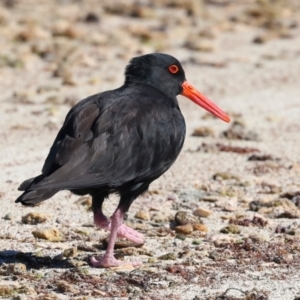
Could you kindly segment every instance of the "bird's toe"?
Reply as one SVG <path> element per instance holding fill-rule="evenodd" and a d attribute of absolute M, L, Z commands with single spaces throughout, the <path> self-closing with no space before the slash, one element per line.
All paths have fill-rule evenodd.
<path fill-rule="evenodd" d="M 118 237 L 123 238 L 125 238 L 130 241 L 137 244 L 144 244 L 144 238 L 143 234 L 140 233 L 133 229 L 129 227 L 124 224 L 122 224 L 118 229 L 117 233 Z"/>

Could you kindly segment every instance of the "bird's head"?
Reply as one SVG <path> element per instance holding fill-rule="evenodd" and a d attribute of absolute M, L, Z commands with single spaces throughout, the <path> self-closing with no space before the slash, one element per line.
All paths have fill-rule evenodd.
<path fill-rule="evenodd" d="M 214 115 L 226 122 L 230 121 L 230 117 L 216 105 L 193 87 L 190 83 L 188 83 L 185 77 L 185 73 L 179 61 L 175 58 L 169 55 L 160 53 L 154 53 L 132 58 L 125 71 L 125 84 L 127 84 L 139 82 L 146 83 L 153 86 L 169 96 L 174 97 L 180 94 L 188 98 Z"/>

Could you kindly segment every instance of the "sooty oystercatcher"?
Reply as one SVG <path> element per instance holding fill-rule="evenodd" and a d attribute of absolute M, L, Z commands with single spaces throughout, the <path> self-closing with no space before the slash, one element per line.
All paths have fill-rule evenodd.
<path fill-rule="evenodd" d="M 125 84 L 119 88 L 93 95 L 77 103 L 69 112 L 52 146 L 44 164 L 41 175 L 27 180 L 20 185 L 19 190 L 24 191 L 16 201 L 26 205 L 33 205 L 48 199 L 61 190 L 68 190 L 79 195 L 90 194 L 92 198 L 92 204 L 95 224 L 110 231 L 110 235 L 106 252 L 101 260 L 91 259 L 92 265 L 99 267 L 109 267 L 116 266 L 125 263 L 115 259 L 113 252 L 115 242 L 117 237 L 122 237 L 137 243 L 143 243 L 143 235 L 123 224 L 124 215 L 128 210 L 131 204 L 136 198 L 147 190 L 150 184 L 168 170 L 175 161 L 182 148 L 186 133 L 185 122 L 180 110 L 176 96 L 180 94 L 191 100 L 224 121 L 229 122 L 229 117 L 219 108 L 186 81 L 184 70 L 177 59 L 167 54 L 156 53 L 133 58 L 125 69 Z M 107 218 L 102 211 L 102 203 L 111 193 L 117 193 L 120 198 L 119 204 L 111 218 Z M 140 263 L 133 262 L 134 267 Z"/>

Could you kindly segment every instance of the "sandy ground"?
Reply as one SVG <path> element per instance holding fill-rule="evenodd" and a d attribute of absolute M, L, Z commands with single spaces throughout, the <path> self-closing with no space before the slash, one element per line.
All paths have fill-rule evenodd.
<path fill-rule="evenodd" d="M 222 5 L 208 5 L 203 25 L 214 37 L 204 39 L 209 46 L 197 50 L 182 46 L 174 37 L 183 37 L 183 28 L 194 34 L 192 22 L 171 26 L 165 36 L 150 36 L 150 42 L 142 43 L 136 26 L 140 24 L 146 31 L 163 23 L 161 15 L 169 10 L 163 6 L 153 9 L 157 16 L 132 18 L 108 13 L 92 2 L 91 6 L 63 2 L 54 9 L 56 3 L 39 1 L 34 14 L 27 5 L 17 4 L 10 8 L 0 6 L 1 41 L 0 70 L 0 168 L 0 195 L 1 201 L 0 224 L 0 297 L 11 299 L 170 299 L 300 299 L 299 269 L 300 265 L 300 201 L 296 193 L 300 191 L 299 117 L 300 113 L 300 36 L 298 26 L 290 26 L 285 38 L 276 35 L 260 44 L 251 42 L 258 36 L 273 33 L 258 25 L 228 22 L 228 18 L 252 5 L 253 1 L 246 1 L 240 6 L 221 1 Z M 210 117 L 202 110 L 186 99 L 179 97 L 181 106 L 187 125 L 187 134 L 184 148 L 178 160 L 168 172 L 152 184 L 149 192 L 135 201 L 128 214 L 126 223 L 145 234 L 145 243 L 142 248 L 128 247 L 116 250 L 117 256 L 125 260 L 138 260 L 144 262 L 140 268 L 96 269 L 88 265 L 89 256 L 102 254 L 107 232 L 93 226 L 89 199 L 83 199 L 64 191 L 37 207 L 29 208 L 13 203 L 19 194 L 17 187 L 23 180 L 39 174 L 50 146 L 71 106 L 88 95 L 120 86 L 123 80 L 123 71 L 129 57 L 158 50 L 174 55 L 182 62 L 189 81 L 231 115 L 233 120 L 230 125 Z M 208 231 L 194 231 L 189 234 L 178 234 L 173 230 L 174 216 L 180 210 L 190 215 L 199 207 L 210 211 L 210 215 L 200 220 Z M 58 242 L 35 238 L 32 232 L 47 228 L 55 229 L 61 235 Z M 86 23 L 81 20 L 90 10 L 100 15 L 100 23 Z M 113 196 L 105 205 L 106 214 L 111 214 L 118 201 Z M 282 22 L 293 21 L 298 15 L 291 9 L 286 13 L 286 7 Z M 22 217 L 33 212 L 39 214 L 32 224 L 27 224 Z M 233 128 L 234 121 L 239 134 L 229 139 L 223 132 Z M 192 136 L 194 129 L 202 132 L 204 126 L 209 129 L 209 137 Z M 180 21 L 184 13 L 184 8 L 169 8 Z M 237 225 L 226 234 L 223 229 L 233 222 Z M 86 39 L 94 32 L 102 33 L 91 41 Z M 67 20 L 67 24 L 56 24 L 58 16 Z M 71 24 L 74 31 L 70 33 L 62 31 Z M 248 160 L 253 154 L 257 155 L 256 160 Z M 59 50 L 50 48 L 57 42 Z M 143 215 L 142 220 L 136 216 L 137 211 Z M 44 23 L 43 31 L 35 30 Z M 119 29 L 119 34 L 109 35 Z M 130 34 L 122 36 L 122 30 Z M 194 29 L 203 28 L 198 24 Z M 38 46 L 43 50 L 35 51 Z"/>

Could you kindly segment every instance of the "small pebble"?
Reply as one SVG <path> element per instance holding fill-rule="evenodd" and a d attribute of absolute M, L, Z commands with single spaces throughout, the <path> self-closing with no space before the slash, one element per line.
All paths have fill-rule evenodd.
<path fill-rule="evenodd" d="M 77 268 L 83 266 L 87 265 L 87 263 L 88 262 L 79 260 L 71 259 L 67 261 L 73 266 Z"/>
<path fill-rule="evenodd" d="M 184 225 L 180 225 L 175 227 L 175 231 L 180 234 L 189 234 L 193 232 L 193 225 L 191 224 L 186 224 Z"/>
<path fill-rule="evenodd" d="M 75 204 L 84 206 L 91 207 L 92 205 L 92 199 L 93 198 L 89 197 L 83 196 L 85 197 L 80 197 L 75 203 Z"/>
<path fill-rule="evenodd" d="M 74 247 L 64 250 L 63 255 L 65 257 L 76 257 L 78 255 L 78 251 L 76 247 Z"/>
<path fill-rule="evenodd" d="M 203 242 L 200 240 L 195 240 L 191 243 L 194 245 L 199 245 Z"/>
<path fill-rule="evenodd" d="M 135 215 L 135 218 L 143 220 L 150 220 L 150 216 L 149 212 L 144 210 L 142 210 L 138 211 Z"/>
<path fill-rule="evenodd" d="M 12 220 L 12 214 L 11 213 L 7 213 L 3 218 L 5 220 Z"/>
<path fill-rule="evenodd" d="M 202 126 L 204 127 L 199 127 L 193 130 L 195 131 L 192 134 L 192 136 L 199 137 L 210 137 L 208 136 L 214 137 L 215 135 L 213 129 L 209 128 L 210 127 Z"/>
<path fill-rule="evenodd" d="M 75 286 L 63 280 L 58 280 L 60 281 L 56 282 L 57 290 L 61 293 L 67 293 L 78 294 L 79 292 L 79 290 L 75 288 Z"/>
<path fill-rule="evenodd" d="M 261 35 L 256 36 L 253 40 L 253 43 L 260 44 L 266 43 L 268 41 L 276 38 L 277 37 L 275 33 L 273 32 L 269 32 L 271 33 L 268 33 Z"/>
<path fill-rule="evenodd" d="M 235 120 L 229 129 L 225 131 L 220 134 L 220 137 L 225 138 L 231 140 L 243 140 L 258 141 L 260 140 L 259 135 L 255 132 L 250 130 L 250 131 L 247 130 L 245 124 L 240 120 Z"/>
<path fill-rule="evenodd" d="M 99 16 L 93 12 L 89 12 L 86 16 L 84 20 L 85 22 L 90 23 L 98 23 L 99 21 Z"/>
<path fill-rule="evenodd" d="M 4 285 L 5 284 L 0 284 L 0 296 L 6 298 L 7 298 L 17 291 L 18 289 L 17 287 L 6 284 Z"/>
<path fill-rule="evenodd" d="M 197 223 L 199 224 L 193 224 L 193 230 L 195 231 L 208 232 L 208 228 L 203 224 Z"/>
<path fill-rule="evenodd" d="M 186 239 L 186 235 L 182 234 L 177 234 L 175 238 L 177 239 L 184 240 Z"/>
<path fill-rule="evenodd" d="M 220 230 L 221 233 L 227 234 L 231 233 L 232 234 L 239 234 L 241 231 L 239 227 L 235 225 L 231 224 L 231 225 L 225 227 Z"/>
<path fill-rule="evenodd" d="M 43 223 L 47 221 L 48 217 L 48 215 L 40 213 L 32 212 L 23 216 L 21 220 L 23 224 L 29 224 L 33 225 Z"/>
<path fill-rule="evenodd" d="M 62 235 L 59 230 L 58 230 L 54 228 L 44 228 L 46 229 L 42 229 L 34 231 L 32 233 L 35 238 L 45 239 L 49 241 L 56 242 L 57 242 L 62 240 Z"/>
<path fill-rule="evenodd" d="M 153 257 L 149 257 L 151 258 L 148 258 L 148 263 L 157 263 L 157 259 Z"/>
<path fill-rule="evenodd" d="M 183 211 L 178 211 L 175 216 L 175 220 L 178 225 L 194 224 L 199 223 L 199 218 L 187 212 Z"/>
<path fill-rule="evenodd" d="M 163 223 L 169 221 L 169 219 L 168 215 L 165 214 L 165 213 L 158 211 L 154 213 L 151 218 L 155 223 Z"/>
<path fill-rule="evenodd" d="M 213 243 L 215 247 L 221 247 L 225 244 L 231 243 L 235 240 L 234 239 L 226 234 L 214 234 L 209 238 Z"/>
<path fill-rule="evenodd" d="M 222 257 L 222 255 L 216 251 L 213 251 L 209 253 L 209 258 L 215 260 L 220 260 Z"/>
<path fill-rule="evenodd" d="M 233 203 L 229 203 L 227 204 L 222 207 L 223 209 L 223 211 L 230 212 L 234 212 L 238 209 L 237 205 L 236 205 Z"/>
<path fill-rule="evenodd" d="M 213 196 L 205 196 L 200 199 L 200 200 L 208 202 L 214 202 L 227 200 L 227 198 L 225 197 L 223 197 L 215 195 Z"/>
<path fill-rule="evenodd" d="M 25 272 L 26 272 L 27 268 L 25 264 L 21 263 L 16 263 L 12 265 L 11 266 L 10 271 L 12 272 L 10 273 L 17 274 L 21 274 Z"/>
<path fill-rule="evenodd" d="M 190 39 L 183 45 L 187 48 L 191 50 L 197 51 L 208 52 L 213 52 L 215 49 L 214 43 L 209 40 L 197 39 Z"/>
<path fill-rule="evenodd" d="M 199 207 L 200 208 L 198 208 L 193 211 L 193 215 L 200 217 L 206 218 L 206 217 L 210 216 L 212 212 L 209 210 Z"/>
<path fill-rule="evenodd" d="M 239 177 L 232 174 L 228 172 L 218 172 L 214 174 L 213 177 L 214 180 L 231 180 L 229 179 L 239 180 Z"/>
<path fill-rule="evenodd" d="M 176 260 L 178 256 L 178 254 L 174 252 L 170 252 L 172 253 L 168 253 L 163 255 L 159 257 L 158 258 L 162 260 Z"/>

